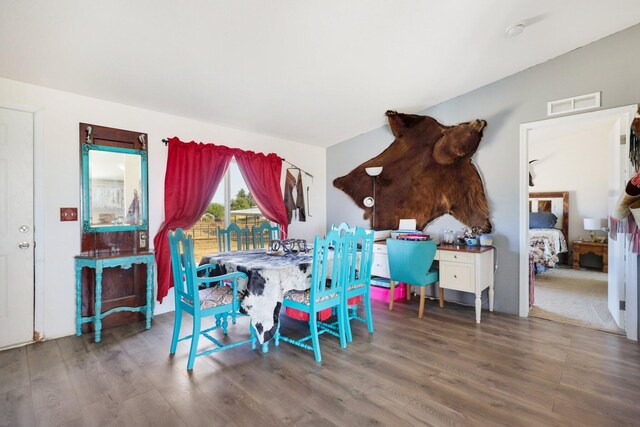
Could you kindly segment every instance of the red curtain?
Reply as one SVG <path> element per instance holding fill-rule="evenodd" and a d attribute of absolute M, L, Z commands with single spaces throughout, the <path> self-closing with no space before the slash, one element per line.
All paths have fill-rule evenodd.
<path fill-rule="evenodd" d="M 288 223 L 287 212 L 284 203 L 280 183 L 282 168 L 282 159 L 277 155 L 272 153 L 267 155 L 250 151 L 237 150 L 235 157 L 240 170 L 250 192 L 253 196 L 262 214 L 268 219 L 278 224 L 281 228 L 283 232 L 282 238 L 286 237 L 288 229 Z"/>
<path fill-rule="evenodd" d="M 201 217 L 210 203 L 221 180 L 236 150 L 223 146 L 191 142 L 186 144 L 174 137 L 169 140 L 167 165 L 165 179 L 165 192 L 164 196 L 165 214 L 165 219 L 154 239 L 155 253 L 158 275 L 158 289 L 157 300 L 161 303 L 172 285 L 172 278 L 168 232 L 177 228 L 187 229 L 193 226 Z"/>

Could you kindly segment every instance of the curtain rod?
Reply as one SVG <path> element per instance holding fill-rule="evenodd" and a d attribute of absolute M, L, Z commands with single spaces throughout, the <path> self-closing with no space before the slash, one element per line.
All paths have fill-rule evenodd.
<path fill-rule="evenodd" d="M 314 177 L 313 175 L 303 169 L 292 163 L 286 160 L 285 158 L 281 157 L 280 157 L 282 161 L 288 163 L 291 167 L 293 169 L 297 169 L 304 173 L 306 175 L 313 179 Z M 165 138 L 166 139 L 162 139 L 162 141 L 166 147 L 168 144 L 169 140 Z"/>

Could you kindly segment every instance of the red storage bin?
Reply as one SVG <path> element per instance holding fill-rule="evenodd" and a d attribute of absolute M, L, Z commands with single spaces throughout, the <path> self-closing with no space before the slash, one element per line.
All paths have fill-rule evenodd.
<path fill-rule="evenodd" d="M 309 314 L 290 307 L 286 307 L 285 310 L 286 315 L 294 319 L 304 321 L 309 321 Z M 332 314 L 332 308 L 327 309 L 323 310 L 318 313 L 318 321 L 324 321 L 330 318 Z M 361 300 L 361 296 L 357 296 L 348 300 L 348 305 L 354 305 L 358 304 Z"/>

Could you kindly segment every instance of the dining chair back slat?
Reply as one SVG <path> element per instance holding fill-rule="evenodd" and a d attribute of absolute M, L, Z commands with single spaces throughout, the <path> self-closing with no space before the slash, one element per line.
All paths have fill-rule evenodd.
<path fill-rule="evenodd" d="M 348 223 L 344 222 L 342 222 L 337 226 L 332 224 L 330 228 L 330 231 L 337 231 L 342 237 L 347 232 L 352 232 L 356 229 L 350 227 Z"/>
<path fill-rule="evenodd" d="M 264 221 L 260 226 L 256 227 L 252 227 L 252 235 L 253 245 L 254 249 L 262 249 L 270 245 L 271 241 L 280 239 L 280 231 L 278 226 L 273 226 L 269 221 Z M 266 235 L 267 239 L 264 239 Z"/>
<path fill-rule="evenodd" d="M 236 224 L 231 224 L 225 229 L 218 227 L 218 246 L 219 252 L 228 252 L 233 251 L 232 246 L 232 241 L 236 241 L 238 251 L 247 250 L 249 249 L 249 231 L 248 227 L 241 228 Z"/>
<path fill-rule="evenodd" d="M 178 228 L 173 233 L 169 233 L 170 248 L 174 287 L 176 301 L 183 299 L 193 301 L 194 306 L 199 307 L 199 294 L 194 290 L 195 282 L 195 278 L 193 274 L 195 270 L 193 247 L 193 240 L 191 236 L 187 237 L 182 229 Z"/>

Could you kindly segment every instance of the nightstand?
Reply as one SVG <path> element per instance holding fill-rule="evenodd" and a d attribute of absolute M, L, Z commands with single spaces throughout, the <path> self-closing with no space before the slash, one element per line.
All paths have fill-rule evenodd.
<path fill-rule="evenodd" d="M 580 256 L 588 253 L 592 253 L 598 256 L 602 257 L 602 265 L 603 263 L 602 272 L 608 272 L 608 244 L 588 241 L 573 241 L 573 260 L 572 269 L 580 269 Z"/>

